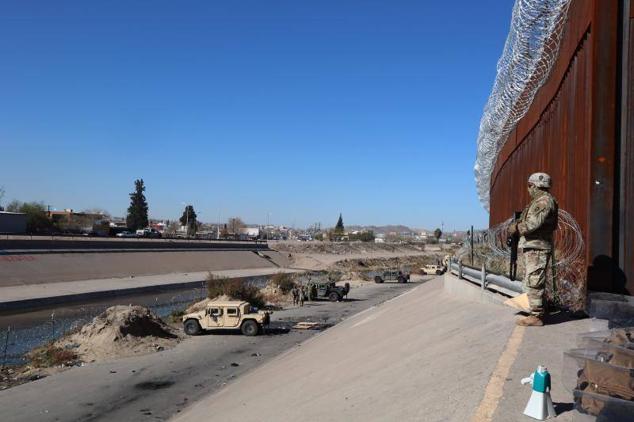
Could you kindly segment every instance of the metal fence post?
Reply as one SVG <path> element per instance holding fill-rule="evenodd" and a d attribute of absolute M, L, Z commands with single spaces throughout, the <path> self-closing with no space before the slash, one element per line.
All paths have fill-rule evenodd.
<path fill-rule="evenodd" d="M 474 266 L 474 232 L 473 225 L 471 225 L 470 236 L 470 250 L 471 266 Z"/>
<path fill-rule="evenodd" d="M 463 277 L 463 266 L 462 261 L 459 261 L 459 271 L 458 275 L 459 279 L 462 279 Z"/>
<path fill-rule="evenodd" d="M 484 291 L 486 287 L 486 268 L 485 263 L 482 263 L 481 274 L 481 287 L 482 291 Z"/>

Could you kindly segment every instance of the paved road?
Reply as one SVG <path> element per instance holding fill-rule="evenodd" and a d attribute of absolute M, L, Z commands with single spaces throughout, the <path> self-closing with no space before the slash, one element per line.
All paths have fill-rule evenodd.
<path fill-rule="evenodd" d="M 186 410 L 178 422 L 208 420 L 208 415 L 214 415 L 214 420 L 247 422 L 256 421 L 446 421 L 468 421 L 480 401 L 491 374 L 513 328 L 513 312 L 505 307 L 461 300 L 443 292 L 442 276 L 384 304 L 357 315 L 328 330 L 322 335 L 311 339 L 300 347 L 260 367 Z"/>
<path fill-rule="evenodd" d="M 519 383 L 541 364 L 551 368 L 553 379 L 553 398 L 557 405 L 557 420 L 572 421 L 572 394 L 562 384 L 562 352 L 574 344 L 576 333 L 591 330 L 592 320 L 558 320 L 552 317 L 547 327 L 515 327 L 515 310 L 495 302 L 482 303 L 481 291 L 466 284 L 460 289 L 446 290 L 448 283 L 437 278 L 382 305 L 356 315 L 249 373 L 185 410 L 176 418 L 176 422 L 209 420 L 209 415 L 213 415 L 213 420 L 249 422 L 254 421 L 344 421 L 349 422 L 392 421 L 528 422 L 534 420 L 522 414 L 531 392 L 530 388 Z M 477 294 L 462 294 L 471 287 Z"/>
<path fill-rule="evenodd" d="M 174 349 L 146 356 L 123 359 L 111 363 L 93 364 L 0 392 L 0 405 L 3 420 L 20 421 L 86 421 L 91 420 L 126 421 L 165 420 L 193 402 L 214 392 L 239 376 L 287 350 L 303 347 L 302 342 L 317 332 L 311 331 L 288 330 L 295 322 L 308 320 L 334 324 L 350 316 L 384 302 L 417 286 L 420 283 L 369 285 L 352 289 L 349 301 L 340 303 L 323 302 L 307 303 L 306 307 L 277 312 L 273 316 L 275 330 L 267 335 L 252 338 L 239 335 L 205 335 L 188 339 Z"/>

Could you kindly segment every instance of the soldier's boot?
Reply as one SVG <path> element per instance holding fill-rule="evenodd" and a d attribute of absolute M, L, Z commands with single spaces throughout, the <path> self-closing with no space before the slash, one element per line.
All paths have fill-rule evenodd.
<path fill-rule="evenodd" d="M 542 326 L 544 325 L 543 318 L 538 316 L 532 315 L 530 315 L 530 316 L 516 320 L 516 324 L 520 326 Z"/>

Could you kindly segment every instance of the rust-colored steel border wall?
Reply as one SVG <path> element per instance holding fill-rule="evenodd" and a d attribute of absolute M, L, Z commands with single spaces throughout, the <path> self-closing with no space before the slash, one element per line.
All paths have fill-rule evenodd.
<path fill-rule="evenodd" d="M 538 92 L 528 112 L 510 135 L 499 155 L 492 175 L 490 224 L 495 225 L 511 217 L 514 211 L 520 211 L 529 200 L 526 185 L 527 178 L 532 172 L 545 171 L 552 175 L 554 183 L 553 192 L 559 201 L 560 207 L 570 212 L 580 225 L 586 247 L 585 259 L 588 270 L 588 288 L 598 290 L 634 292 L 634 280 L 626 281 L 624 275 L 619 282 L 615 274 L 619 271 L 619 229 L 618 206 L 619 168 L 619 150 L 620 96 L 618 92 L 621 65 L 620 8 L 625 0 L 572 0 L 558 59 L 548 80 Z"/>
<path fill-rule="evenodd" d="M 619 223 L 619 260 L 623 273 L 617 273 L 616 285 L 626 284 L 630 294 L 634 294 L 634 171 L 634 84 L 629 76 L 634 75 L 634 6 L 631 0 L 623 1 L 623 55 L 620 93 L 622 93 L 621 106 L 621 123 L 620 140 L 621 146 L 618 156 L 621 162 L 619 181 L 621 185 L 619 195 L 619 211 L 618 215 Z M 626 278 L 621 282 L 619 277 Z"/>

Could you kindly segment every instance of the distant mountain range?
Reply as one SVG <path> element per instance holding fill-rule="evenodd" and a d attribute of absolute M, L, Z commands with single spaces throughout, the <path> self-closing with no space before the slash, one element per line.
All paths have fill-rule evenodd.
<path fill-rule="evenodd" d="M 346 231 L 366 230 L 370 230 L 377 234 L 400 233 L 419 233 L 423 231 L 429 232 L 429 230 L 413 228 L 407 226 L 401 225 L 396 225 L 374 226 L 373 225 L 367 226 L 362 226 L 352 225 L 350 226 L 345 226 Z"/>

